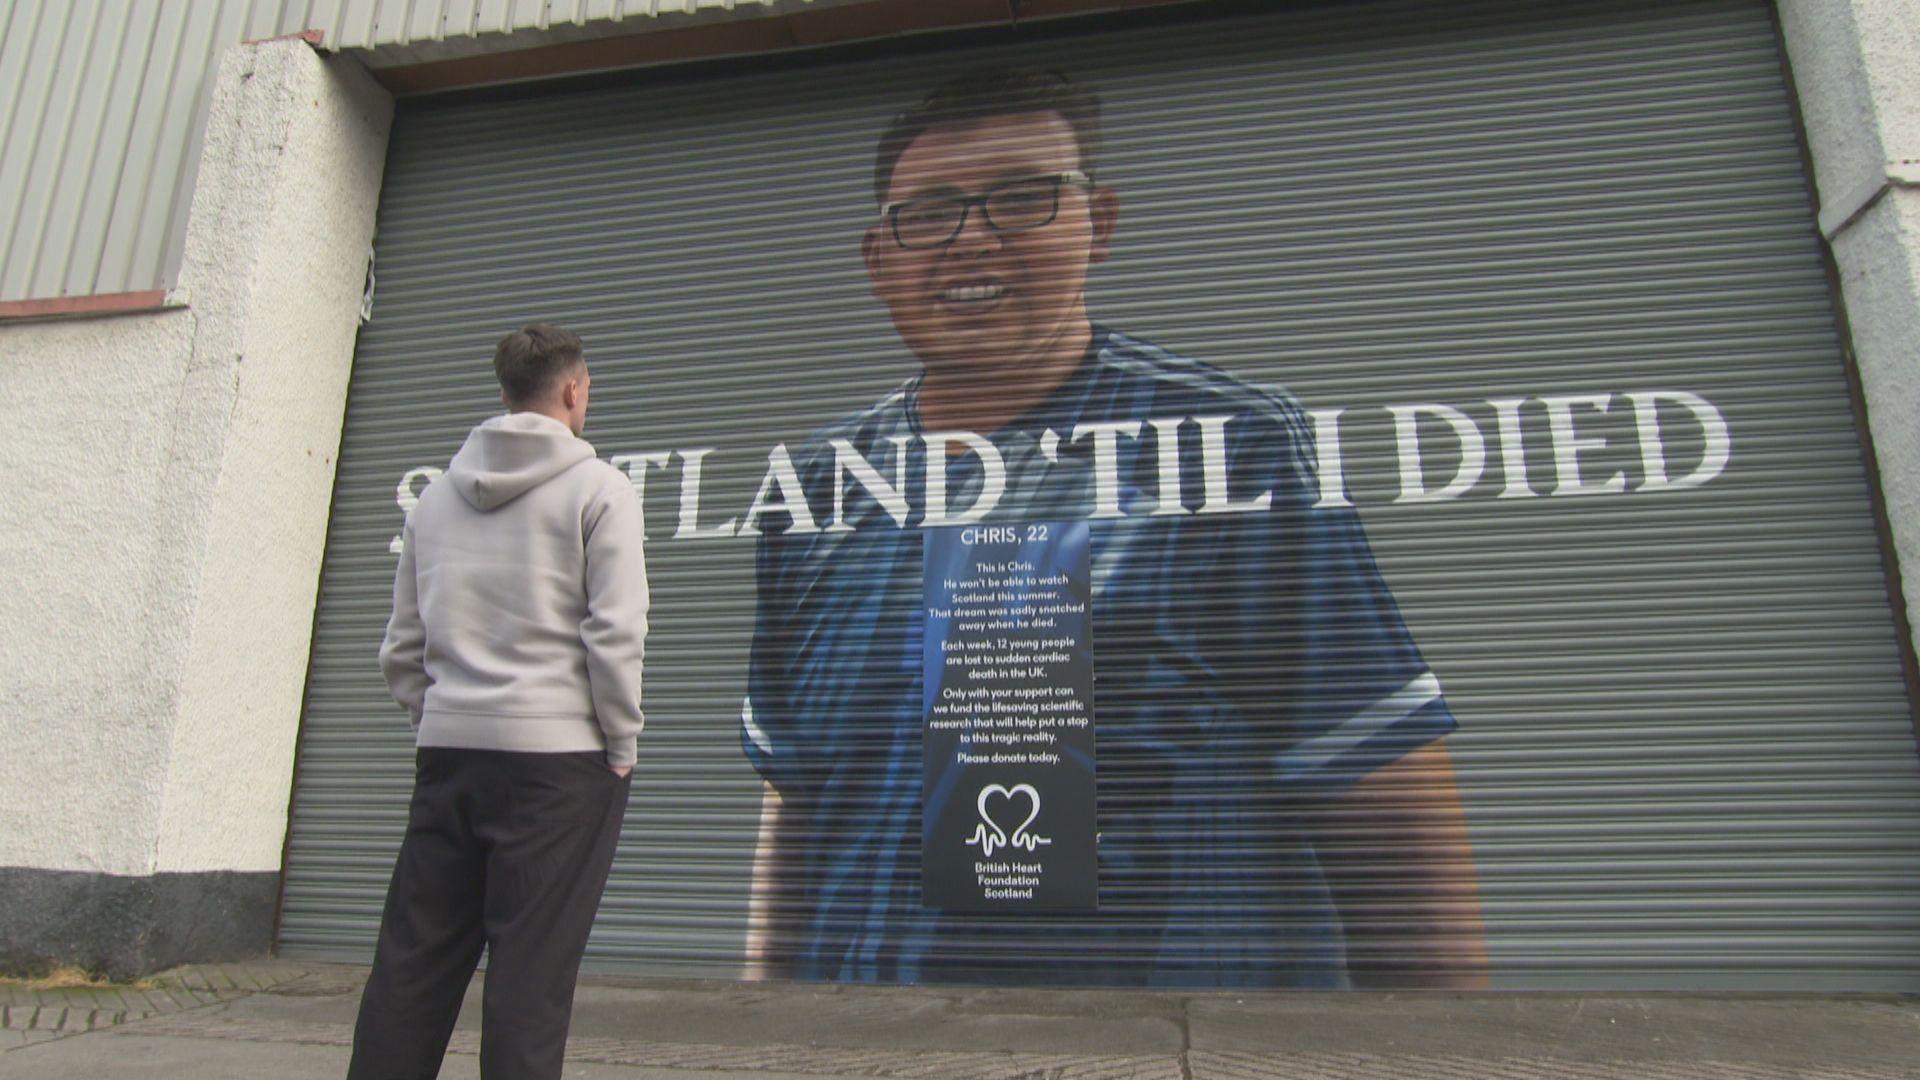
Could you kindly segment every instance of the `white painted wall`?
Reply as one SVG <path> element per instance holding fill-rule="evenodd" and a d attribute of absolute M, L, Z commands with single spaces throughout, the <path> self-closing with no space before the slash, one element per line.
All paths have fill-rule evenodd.
<path fill-rule="evenodd" d="M 353 59 L 323 58 L 301 41 L 276 41 L 229 49 L 218 73 L 173 312 L 119 318 L 0 326 L 0 389 L 11 423 L 0 434 L 0 581 L 0 746 L 0 866 L 142 875 L 170 871 L 278 871 L 326 521 L 392 104 Z"/>
<path fill-rule="evenodd" d="M 116 319 L 0 326 L 0 400 L 6 403 L 6 424 L 0 435 L 0 613 L 0 805 L 0 865 L 142 874 L 152 869 L 160 801 L 170 751 L 184 609 L 172 584 L 175 541 L 187 527 L 175 499 L 175 417 L 183 398 L 193 337 L 193 315 L 181 311 Z"/>
<path fill-rule="evenodd" d="M 1920 4 L 1912 0 L 1780 0 L 1779 11 L 1813 160 L 1822 230 L 1832 242 L 1909 615 L 1920 630 L 1920 407 Z"/>
<path fill-rule="evenodd" d="M 193 366 L 219 374 L 214 396 L 227 409 L 218 469 L 204 468 L 195 491 L 205 492 L 204 546 L 161 821 L 158 870 L 279 870 L 333 479 L 392 112 L 392 100 L 352 59 L 323 58 L 297 42 L 234 49 L 222 65 L 205 138 L 205 162 L 223 162 L 212 177 L 204 163 L 194 198 L 181 280 L 199 317 Z"/>

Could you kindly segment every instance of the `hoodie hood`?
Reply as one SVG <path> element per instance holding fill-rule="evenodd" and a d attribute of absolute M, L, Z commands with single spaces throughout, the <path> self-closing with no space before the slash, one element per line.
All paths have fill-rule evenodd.
<path fill-rule="evenodd" d="M 469 504 L 483 513 L 497 508 L 594 455 L 593 446 L 573 434 L 564 423 L 536 413 L 522 412 L 493 417 L 475 428 L 450 463 L 445 477 Z"/>

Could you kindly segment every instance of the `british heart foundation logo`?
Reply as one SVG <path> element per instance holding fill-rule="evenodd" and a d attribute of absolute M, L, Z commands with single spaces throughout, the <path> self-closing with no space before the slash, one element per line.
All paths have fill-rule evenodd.
<path fill-rule="evenodd" d="M 1030 853 L 1039 847 L 1052 844 L 1052 839 L 1028 831 L 1040 814 L 1041 802 L 1039 792 L 1030 784 L 1022 783 L 1009 788 L 996 783 L 987 785 L 980 790 L 977 801 L 980 819 L 967 843 L 979 847 L 982 857 L 990 858 L 1000 849 L 1008 847 Z M 1017 820 L 1010 830 L 1006 825 Z"/>

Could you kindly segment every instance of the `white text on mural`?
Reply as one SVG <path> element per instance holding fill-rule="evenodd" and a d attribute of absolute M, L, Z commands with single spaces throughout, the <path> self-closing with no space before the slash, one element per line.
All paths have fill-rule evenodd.
<path fill-rule="evenodd" d="M 1701 487 L 1722 475 L 1732 458 L 1732 435 L 1724 415 L 1712 402 L 1686 390 L 1490 398 L 1475 412 L 1439 402 L 1390 405 L 1374 410 L 1331 408 L 1306 410 L 1311 429 L 1311 481 L 1315 508 L 1354 506 L 1346 448 L 1348 431 L 1370 420 L 1386 434 L 1393 457 L 1391 504 L 1443 504 L 1471 497 L 1510 499 L 1671 492 Z M 894 528 L 968 525 L 988 519 L 1007 493 L 1009 465 L 996 442 L 972 432 L 930 432 L 889 438 L 885 452 L 867 457 L 843 439 L 831 440 L 834 480 L 830 505 L 810 503 L 785 443 L 768 451 L 763 479 L 744 514 L 703 524 L 703 466 L 713 447 L 612 455 L 645 504 L 650 473 L 678 481 L 675 541 L 755 536 L 769 514 L 796 533 L 853 531 L 846 515 L 849 493 L 863 491 Z M 1245 480 L 1236 470 L 1274 471 L 1229 452 L 1236 416 L 1194 416 L 1078 424 L 1069 432 L 1042 431 L 1037 450 L 1050 463 L 1071 452 L 1090 464 L 1092 489 L 1089 519 L 1256 513 L 1271 509 L 1274 490 Z M 949 498 L 946 462 L 967 455 L 976 457 L 980 478 L 963 507 Z M 406 471 L 396 487 L 396 502 L 405 513 L 442 469 L 419 465 Z M 1142 492 L 1122 486 L 1121 449 L 1134 442 L 1154 481 Z M 920 471 L 920 506 L 911 505 L 908 463 L 915 442 L 925 447 Z M 1276 452 L 1294 452 L 1283 439 Z"/>

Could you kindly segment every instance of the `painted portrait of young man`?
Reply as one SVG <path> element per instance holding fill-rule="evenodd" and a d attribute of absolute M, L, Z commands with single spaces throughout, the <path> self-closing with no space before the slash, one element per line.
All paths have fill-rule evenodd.
<path fill-rule="evenodd" d="M 873 180 L 879 215 L 859 241 L 871 288 L 920 371 L 869 408 L 824 427 L 793 459 L 809 504 L 835 507 L 832 527 L 799 532 L 768 518 L 757 556 L 757 616 L 741 745 L 766 784 L 752 903 L 751 973 L 824 980 L 1246 987 L 1484 986 L 1487 971 L 1474 866 L 1446 739 L 1457 723 L 1382 578 L 1355 510 L 1319 499 L 1312 428 L 1296 400 L 1095 320 L 1087 295 L 1090 269 L 1109 257 L 1122 215 L 1122 193 L 1100 183 L 1100 104 L 1094 91 L 1050 72 L 994 69 L 948 82 L 896 117 L 879 140 Z M 932 907 L 921 894 L 924 538 L 949 507 L 975 507 L 979 522 L 1087 522 L 1097 782 L 1097 905 L 1082 911 L 977 914 Z M 898 501 L 841 481 L 851 454 L 902 485 Z M 968 438 L 991 443 L 991 453 L 964 452 Z"/>

